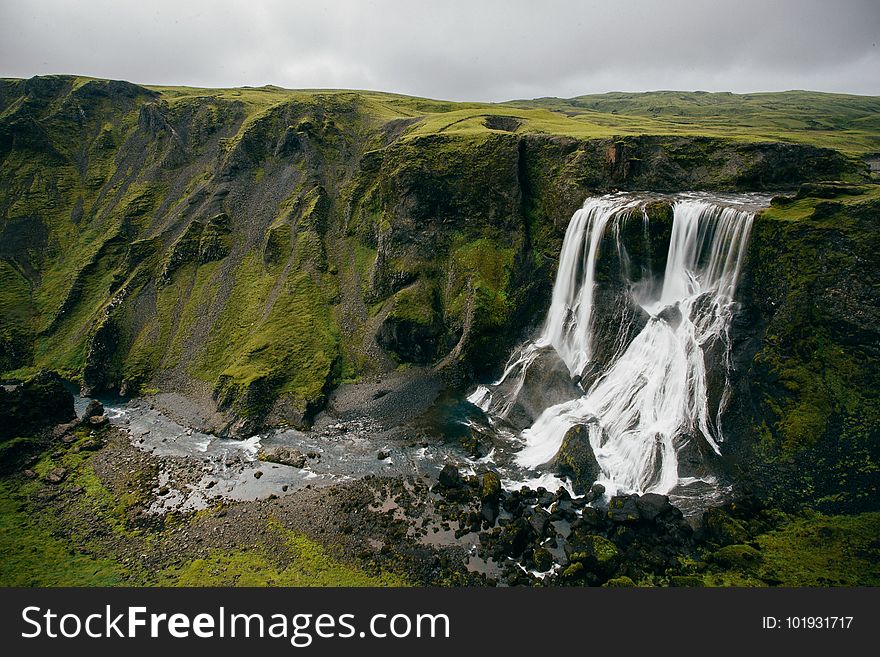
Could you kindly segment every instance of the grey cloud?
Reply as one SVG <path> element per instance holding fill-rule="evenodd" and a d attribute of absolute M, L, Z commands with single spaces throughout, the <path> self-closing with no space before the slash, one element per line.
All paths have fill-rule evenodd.
<path fill-rule="evenodd" d="M 800 88 L 880 95 L 879 5 L 875 0 L 801 1 L 740 0 L 732 3 L 634 0 L 574 1 L 474 0 L 290 2 L 285 0 L 196 2 L 158 0 L 150 3 L 97 0 L 82 4 L 59 0 L 7 0 L 0 8 L 0 75 L 25 77 L 37 74 L 66 72 L 151 83 L 226 86 L 273 84 L 296 88 L 332 87 L 367 88 L 456 100 L 495 100 L 550 95 L 565 96 L 614 90 L 687 89 L 746 91 Z"/>

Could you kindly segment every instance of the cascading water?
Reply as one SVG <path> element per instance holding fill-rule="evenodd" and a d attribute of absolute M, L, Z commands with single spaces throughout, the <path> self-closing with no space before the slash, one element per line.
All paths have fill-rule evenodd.
<path fill-rule="evenodd" d="M 496 424 L 503 424 L 517 403 L 530 369 L 551 346 L 580 387 L 574 398 L 547 406 L 519 436 L 523 446 L 514 458 L 519 466 L 532 471 L 554 459 L 570 427 L 584 425 L 601 472 L 599 479 L 608 492 L 673 492 L 695 482 L 712 483 L 711 475 L 704 468 L 696 477 L 681 473 L 678 456 L 687 446 L 690 457 L 710 450 L 720 455 L 720 419 L 726 403 L 730 367 L 728 330 L 735 307 L 734 296 L 753 217 L 742 198 L 719 202 L 692 195 L 675 198 L 664 273 L 650 273 L 650 263 L 635 272 L 622 229 L 626 222 L 641 221 L 646 243 L 649 224 L 645 197 L 619 194 L 589 199 L 572 218 L 564 239 L 552 299 L 540 336 L 512 356 L 501 378 L 490 386 L 481 386 L 468 398 Z M 609 342 L 609 335 L 597 335 L 597 322 L 619 304 L 597 303 L 597 273 L 603 257 L 617 260 L 621 283 L 616 294 L 645 322 L 632 338 L 620 325 L 611 350 L 604 349 L 604 362 L 597 362 L 597 338 Z M 723 374 L 715 402 L 710 404 L 710 382 Z M 607 284 L 608 272 L 603 272 L 602 286 Z"/>

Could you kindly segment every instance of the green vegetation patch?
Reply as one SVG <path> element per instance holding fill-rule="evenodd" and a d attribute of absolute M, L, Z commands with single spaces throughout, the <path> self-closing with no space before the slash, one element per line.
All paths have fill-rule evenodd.
<path fill-rule="evenodd" d="M 757 536 L 752 545 L 732 545 L 720 549 L 711 557 L 716 566 L 703 576 L 705 584 L 715 586 L 765 586 L 769 584 L 788 587 L 845 586 L 880 586 L 880 544 L 877 539 L 880 534 L 880 513 L 874 512 L 855 515 L 828 516 L 808 511 L 804 516 L 794 518 L 777 529 Z"/>
<path fill-rule="evenodd" d="M 159 585 L 170 586 L 270 586 L 339 587 L 406 586 L 406 581 L 397 575 L 386 573 L 375 575 L 369 575 L 330 556 L 324 547 L 305 536 L 286 529 L 276 521 L 270 521 L 269 528 L 280 540 L 280 549 L 272 550 L 266 549 L 223 551 L 215 550 L 206 556 L 181 565 L 164 569 L 159 576 Z"/>

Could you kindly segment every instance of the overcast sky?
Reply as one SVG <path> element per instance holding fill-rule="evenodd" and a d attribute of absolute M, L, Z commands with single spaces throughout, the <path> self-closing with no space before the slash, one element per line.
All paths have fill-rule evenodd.
<path fill-rule="evenodd" d="M 666 0 L 444 0 L 307 0 L 221 0 L 195 2 L 191 0 L 0 0 L 0 77 L 28 77 L 36 74 L 69 73 L 150 83 L 217 87 L 272 84 L 293 88 L 344 88 L 375 89 L 444 99 L 493 101 L 544 96 L 568 97 L 588 93 L 666 89 L 748 92 L 772 90 L 805 89 L 880 95 L 880 0 L 727 0 L 722 2 Z"/>

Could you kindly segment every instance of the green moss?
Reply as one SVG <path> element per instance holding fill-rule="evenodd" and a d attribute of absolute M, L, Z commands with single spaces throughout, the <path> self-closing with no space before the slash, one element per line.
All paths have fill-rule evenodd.
<path fill-rule="evenodd" d="M 611 588 L 629 588 L 636 587 L 635 583 L 630 577 L 626 576 L 623 576 L 610 579 L 601 586 Z"/>
<path fill-rule="evenodd" d="M 724 568 L 728 568 L 742 570 L 747 570 L 761 562 L 761 553 L 752 547 L 747 545 L 734 544 L 723 547 L 712 554 L 712 560 Z"/>
<path fill-rule="evenodd" d="M 164 586 L 280 586 L 325 587 L 406 586 L 405 580 L 393 574 L 368 575 L 354 567 L 339 561 L 330 556 L 322 546 L 303 535 L 287 530 L 275 521 L 270 521 L 269 528 L 280 537 L 281 543 L 280 549 L 272 552 L 268 550 L 255 550 L 213 551 L 207 556 L 182 565 L 168 568 L 160 572 L 159 581 Z"/>
<path fill-rule="evenodd" d="M 436 324 L 438 320 L 438 294 L 435 286 L 429 281 L 423 280 L 398 292 L 394 297 L 391 311 L 389 316 L 396 320 L 410 322 L 414 324 L 430 326 Z"/>
<path fill-rule="evenodd" d="M 308 272 L 297 272 L 280 281 L 272 271 L 266 270 L 258 256 L 250 255 L 237 270 L 232 293 L 209 334 L 205 349 L 194 364 L 193 373 L 219 386 L 221 397 L 243 415 L 252 416 L 264 412 L 266 400 L 271 402 L 275 395 L 288 395 L 301 409 L 321 398 L 326 385 L 333 375 L 333 368 L 338 352 L 338 332 L 321 286 Z M 266 398 L 261 400 L 249 395 L 248 390 L 254 385 Z M 270 293 L 277 284 L 278 288 L 270 306 Z"/>
<path fill-rule="evenodd" d="M 880 447 L 874 427 L 880 426 L 880 404 L 873 392 L 880 384 L 874 355 L 868 347 L 872 322 L 860 308 L 870 308 L 876 295 L 876 258 L 880 244 L 874 225 L 880 202 L 880 188 L 811 185 L 805 192 L 822 196 L 782 199 L 757 217 L 752 236 L 749 263 L 755 290 L 772 291 L 770 301 L 756 300 L 770 319 L 750 375 L 762 406 L 754 471 L 774 503 L 790 507 L 811 502 L 828 511 L 873 509 L 880 485 Z"/>
<path fill-rule="evenodd" d="M 19 494 L 8 481 L 1 481 L 0 486 L 0 586 L 115 586 L 124 582 L 127 570 L 114 559 L 103 556 L 93 555 L 71 547 L 69 543 L 57 537 L 58 528 L 45 515 L 29 513 L 19 500 Z"/>
<path fill-rule="evenodd" d="M 828 516 L 812 512 L 791 519 L 774 530 L 760 534 L 753 540 L 756 548 L 746 545 L 731 545 L 720 549 L 712 555 L 712 568 L 701 576 L 706 584 L 712 586 L 764 586 L 768 585 L 792 587 L 807 586 L 877 586 L 880 581 L 880 551 L 876 538 L 880 529 L 880 513 L 868 513 L 853 515 Z"/>
<path fill-rule="evenodd" d="M 6 261 L 0 259 L 0 372 L 11 371 L 30 363 L 32 352 L 34 310 L 31 297 L 31 287 L 26 278 Z"/>

